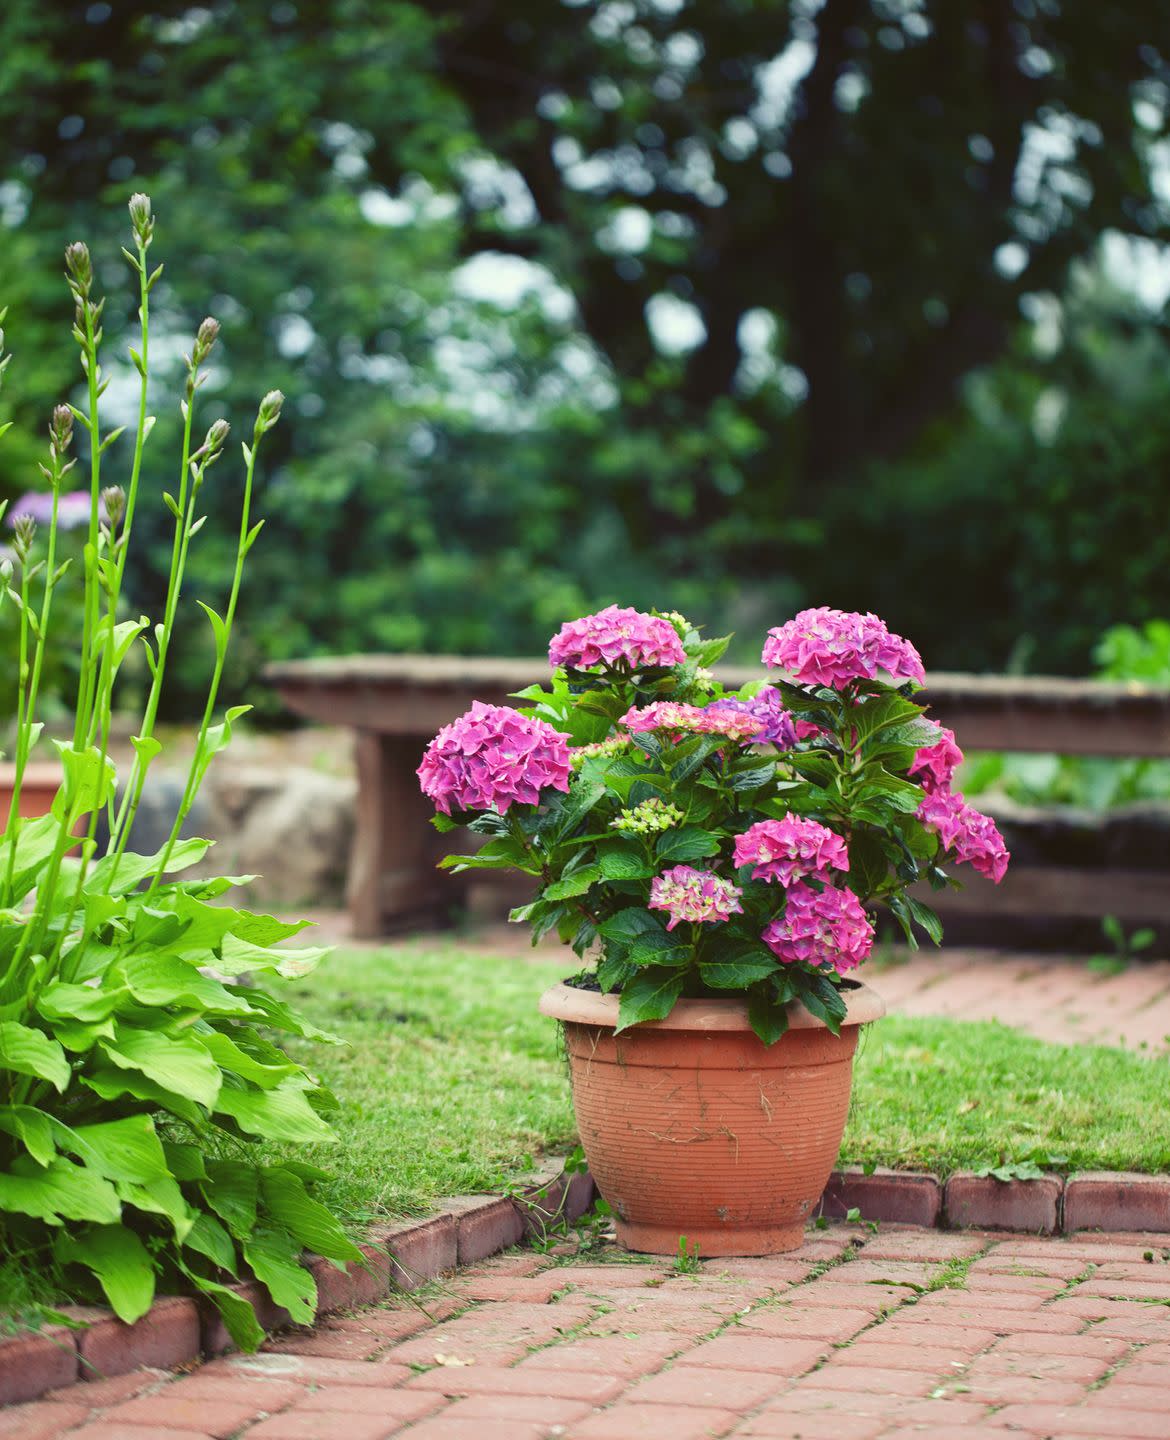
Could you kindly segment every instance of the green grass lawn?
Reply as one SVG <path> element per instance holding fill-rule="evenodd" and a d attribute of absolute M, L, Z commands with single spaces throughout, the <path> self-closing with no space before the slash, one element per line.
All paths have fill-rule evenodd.
<path fill-rule="evenodd" d="M 562 1153 L 575 1142 L 567 1075 L 558 1052 L 556 1026 L 535 1012 L 540 991 L 573 969 L 574 956 L 532 952 L 518 933 L 515 960 L 474 954 L 456 943 L 413 942 L 376 952 L 337 952 L 312 977 L 288 985 L 289 996 L 319 1024 L 350 1041 L 349 1048 L 297 1047 L 338 1094 L 340 1146 L 321 1148 L 314 1157 L 335 1176 L 329 1199 L 353 1221 L 418 1213 L 442 1195 L 498 1188 L 545 1153 Z M 854 1100 L 841 1160 L 941 1172 L 1033 1159 L 1046 1168 L 1170 1171 L 1170 1063 L 1104 1047 L 1055 1047 L 996 1024 L 888 1017 L 864 1035 L 856 1063 Z"/>

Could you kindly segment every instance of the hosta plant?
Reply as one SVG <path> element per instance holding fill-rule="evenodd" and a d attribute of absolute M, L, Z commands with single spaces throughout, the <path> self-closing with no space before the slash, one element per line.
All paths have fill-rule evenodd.
<path fill-rule="evenodd" d="M 433 821 L 443 832 L 464 824 L 487 840 L 478 850 L 445 858 L 449 868 L 513 868 L 532 877 L 538 893 L 511 918 L 531 924 L 534 941 L 553 931 L 596 967 L 576 981 L 620 993 L 619 1028 L 667 1016 L 678 998 L 746 994 L 752 1026 L 765 1043 L 774 1043 L 787 1029 L 787 1003 L 797 999 L 835 1031 L 846 1011 L 840 989 L 871 952 L 878 912 L 889 912 L 912 946 L 920 933 L 941 941 L 939 917 L 909 889 L 921 880 L 938 889 L 953 883 L 949 863 L 966 863 L 998 882 L 1009 861 L 999 830 L 951 789 L 961 755 L 952 733 L 929 719 L 914 696 L 926 679 L 918 652 L 875 616 L 811 609 L 769 632 L 761 658 L 776 676 L 728 694 L 709 672 L 728 640 L 706 640 L 682 617 L 610 608 L 564 626 L 551 643 L 552 684 L 522 691 L 523 709 L 478 704 L 434 737 L 419 768 L 420 784 L 440 812 Z"/>
<path fill-rule="evenodd" d="M 153 418 L 148 412 L 149 305 L 160 271 L 147 262 L 155 227 L 148 198 L 130 201 L 132 248 L 124 251 L 137 280 L 141 327 L 131 357 L 139 378 L 136 423 L 130 436 L 102 428 L 102 310 L 87 247 L 76 242 L 65 253 L 82 374 L 80 403 L 58 405 L 51 418 L 39 523 L 27 504 L 15 519 L 0 601 L 14 615 L 16 692 L 15 789 L 0 835 L 0 1252 L 7 1266 L 56 1271 L 72 1294 L 101 1293 L 127 1322 L 142 1316 L 159 1287 L 197 1292 L 216 1304 L 238 1344 L 253 1349 L 263 1336 L 251 1307 L 226 1282 L 254 1276 L 295 1320 L 310 1320 L 315 1311 L 316 1284 L 298 1259 L 306 1246 L 341 1265 L 360 1254 L 310 1189 L 321 1172 L 292 1161 L 262 1165 L 253 1157 L 261 1142 L 328 1142 L 331 1096 L 277 1044 L 281 1034 L 329 1040 L 264 987 L 265 978 L 305 973 L 324 952 L 281 946 L 303 927 L 225 904 L 227 892 L 248 878 L 177 879 L 208 852 L 208 841 L 180 836 L 210 762 L 229 743 L 240 706 L 217 718 L 217 695 L 237 610 L 245 559 L 261 528 L 250 515 L 256 455 L 282 409 L 279 391 L 265 395 L 242 453 L 244 472 L 236 559 L 222 612 L 203 605 L 215 639 L 215 659 L 186 784 L 169 837 L 157 853 L 138 854 L 132 845 L 136 814 L 161 744 L 155 734 L 190 547 L 217 500 L 213 467 L 223 456 L 229 426 L 217 418 L 197 440 L 197 393 L 219 326 L 205 319 L 187 360 L 174 491 L 158 494 L 144 482 Z M 49 816 L 20 819 L 20 783 L 37 739 L 44 662 L 68 590 L 81 617 L 72 735 L 56 744 L 62 781 Z M 166 603 L 157 617 L 125 617 L 124 582 L 136 513 L 141 504 L 165 504 L 173 520 L 172 562 Z M 120 668 L 137 648 L 149 680 L 126 774 L 119 777 L 111 757 L 111 722 Z M 76 447 L 87 467 L 85 537 L 79 563 L 63 563 L 61 537 Z M 104 486 L 103 470 L 114 462 L 124 483 Z M 109 839 L 99 854 L 98 821 L 104 812 Z"/>

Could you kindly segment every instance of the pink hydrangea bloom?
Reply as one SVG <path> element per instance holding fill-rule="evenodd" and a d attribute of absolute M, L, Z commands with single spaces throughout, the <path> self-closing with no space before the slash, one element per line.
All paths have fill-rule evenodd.
<path fill-rule="evenodd" d="M 566 623 L 550 642 L 549 657 L 551 665 L 581 670 L 601 666 L 612 667 L 623 661 L 632 671 L 653 666 L 672 666 L 685 662 L 685 652 L 674 626 L 665 619 L 612 605 L 597 613 Z"/>
<path fill-rule="evenodd" d="M 734 861 L 736 867 L 753 864 L 753 879 L 776 880 L 786 888 L 806 877 L 829 880 L 828 870 L 849 871 L 849 858 L 845 841 L 831 829 L 813 820 L 789 814 L 782 819 L 757 822 L 735 838 Z"/>
<path fill-rule="evenodd" d="M 536 804 L 546 788 L 568 791 L 570 768 L 567 737 L 542 720 L 526 717 L 510 707 L 488 705 L 475 700 L 470 711 L 441 729 L 427 747 L 417 772 L 423 792 L 433 800 L 437 809 L 449 815 L 453 808 L 463 810 L 496 808 L 502 815 L 513 803 Z"/>
<path fill-rule="evenodd" d="M 788 890 L 784 914 L 769 924 L 762 933 L 761 939 L 783 962 L 807 962 L 815 966 L 830 966 L 841 974 L 856 968 L 870 955 L 874 939 L 874 928 L 857 897 L 851 890 L 827 885 L 819 891 L 798 883 Z"/>
<path fill-rule="evenodd" d="M 765 664 L 788 671 L 798 683 L 839 688 L 856 679 L 872 679 L 882 670 L 896 681 L 914 680 L 924 684 L 925 676 L 921 659 L 913 644 L 890 632 L 878 616 L 821 607 L 804 610 L 784 625 L 769 630 L 762 657 Z"/>
<path fill-rule="evenodd" d="M 645 733 L 660 730 L 680 730 L 698 733 L 723 735 L 742 742 L 754 738 L 764 727 L 766 722 L 754 715 L 727 710 L 717 710 L 714 706 L 702 707 L 671 701 L 660 701 L 642 708 L 632 707 L 618 722 L 631 733 Z"/>
<path fill-rule="evenodd" d="M 945 850 L 953 851 L 957 862 L 966 863 L 998 884 L 1006 873 L 1010 857 L 1003 838 L 993 820 L 966 803 L 962 795 L 943 790 L 928 793 L 918 808 L 917 815 L 924 825 L 938 835 Z"/>
<path fill-rule="evenodd" d="M 724 922 L 734 913 L 743 913 L 739 902 L 743 890 L 713 872 L 697 870 L 687 865 L 678 865 L 655 877 L 651 882 L 649 908 L 667 911 L 671 917 L 667 924 L 667 930 L 673 930 L 680 921 L 703 922 Z"/>
<path fill-rule="evenodd" d="M 956 768 L 963 762 L 963 753 L 956 743 L 954 732 L 930 721 L 934 725 L 939 737 L 933 744 L 918 749 L 909 770 L 909 774 L 918 776 L 923 787 L 928 792 L 949 791 Z"/>
<path fill-rule="evenodd" d="M 754 717 L 761 721 L 761 727 L 752 737 L 752 743 L 773 745 L 785 750 L 792 749 L 801 736 L 798 728 L 801 724 L 784 708 L 779 691 L 771 686 L 765 686 L 752 698 L 744 700 L 732 697 L 724 697 L 711 702 L 705 708 L 707 713 L 740 714 Z M 811 730 L 815 732 L 819 728 L 812 725 Z"/>

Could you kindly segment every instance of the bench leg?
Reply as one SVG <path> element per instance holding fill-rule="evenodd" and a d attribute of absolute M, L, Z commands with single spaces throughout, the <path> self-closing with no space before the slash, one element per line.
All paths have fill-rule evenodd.
<path fill-rule="evenodd" d="M 354 938 L 374 938 L 413 923 L 445 923 L 452 907 L 460 902 L 464 887 L 435 865 L 452 846 L 429 823 L 434 809 L 419 789 L 415 771 L 422 754 L 418 740 L 358 730 L 355 741 L 357 780 L 356 830 L 348 880 L 348 901 Z"/>

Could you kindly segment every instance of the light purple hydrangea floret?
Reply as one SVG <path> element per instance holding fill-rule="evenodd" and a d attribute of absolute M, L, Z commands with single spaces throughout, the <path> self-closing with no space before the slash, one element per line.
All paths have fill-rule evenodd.
<path fill-rule="evenodd" d="M 830 966 L 841 975 L 856 968 L 871 954 L 875 928 L 852 890 L 826 885 L 820 892 L 804 884 L 795 884 L 787 893 L 785 912 L 764 929 L 761 938 L 779 959 L 788 963 L 803 962 L 819 967 Z"/>
<path fill-rule="evenodd" d="M 633 707 L 618 722 L 631 733 L 647 733 L 659 730 L 689 731 L 694 733 L 723 735 L 742 743 L 754 739 L 763 729 L 765 722 L 758 717 L 747 713 L 728 710 L 717 710 L 714 706 L 700 707 L 673 701 L 660 701 L 641 708 Z"/>
<path fill-rule="evenodd" d="M 966 863 L 998 884 L 1006 873 L 1010 858 L 1004 839 L 994 821 L 965 802 L 963 795 L 940 790 L 926 796 L 918 808 L 917 816 L 925 826 L 939 836 L 945 850 L 952 851 L 958 863 Z"/>
<path fill-rule="evenodd" d="M 649 908 L 668 912 L 671 917 L 666 927 L 670 932 L 682 921 L 698 923 L 727 921 L 733 913 L 742 913 L 740 888 L 711 871 L 701 871 L 686 865 L 678 865 L 655 877 L 651 882 Z"/>
<path fill-rule="evenodd" d="M 734 861 L 736 867 L 753 864 L 752 878 L 778 882 L 786 888 L 805 877 L 828 881 L 830 870 L 849 871 L 849 859 L 845 840 L 831 829 L 816 821 L 789 814 L 782 819 L 757 822 L 735 838 Z"/>
<path fill-rule="evenodd" d="M 485 810 L 493 807 L 503 815 L 513 803 L 536 804 L 545 789 L 568 790 L 570 770 L 567 737 L 542 720 L 526 717 L 510 707 L 488 705 L 475 700 L 470 711 L 441 729 L 427 747 L 417 772 L 422 790 L 443 813 L 450 815 L 452 810 Z"/>
<path fill-rule="evenodd" d="M 912 643 L 890 632 L 878 616 L 821 607 L 804 610 L 784 625 L 769 630 L 762 657 L 765 664 L 788 671 L 798 683 L 839 689 L 856 679 L 873 680 L 881 670 L 897 682 L 913 680 L 924 684 L 925 674 L 921 658 Z"/>
<path fill-rule="evenodd" d="M 924 790 L 930 793 L 950 790 L 952 779 L 957 768 L 963 761 L 963 753 L 956 743 L 954 732 L 934 722 L 927 722 L 935 725 L 939 738 L 932 744 L 918 749 L 908 773 L 917 776 Z"/>
<path fill-rule="evenodd" d="M 792 749 L 801 737 L 796 719 L 784 708 L 779 691 L 774 686 L 764 686 L 754 697 L 744 700 L 733 697 L 724 697 L 711 702 L 705 708 L 708 713 L 740 714 L 754 717 L 762 722 L 762 727 L 752 737 L 752 743 L 774 745 L 783 750 Z"/>
<path fill-rule="evenodd" d="M 612 604 L 598 613 L 567 622 L 550 642 L 549 659 L 552 666 L 582 670 L 602 666 L 611 668 L 623 662 L 630 670 L 682 664 L 686 657 L 679 635 L 668 620 Z"/>

